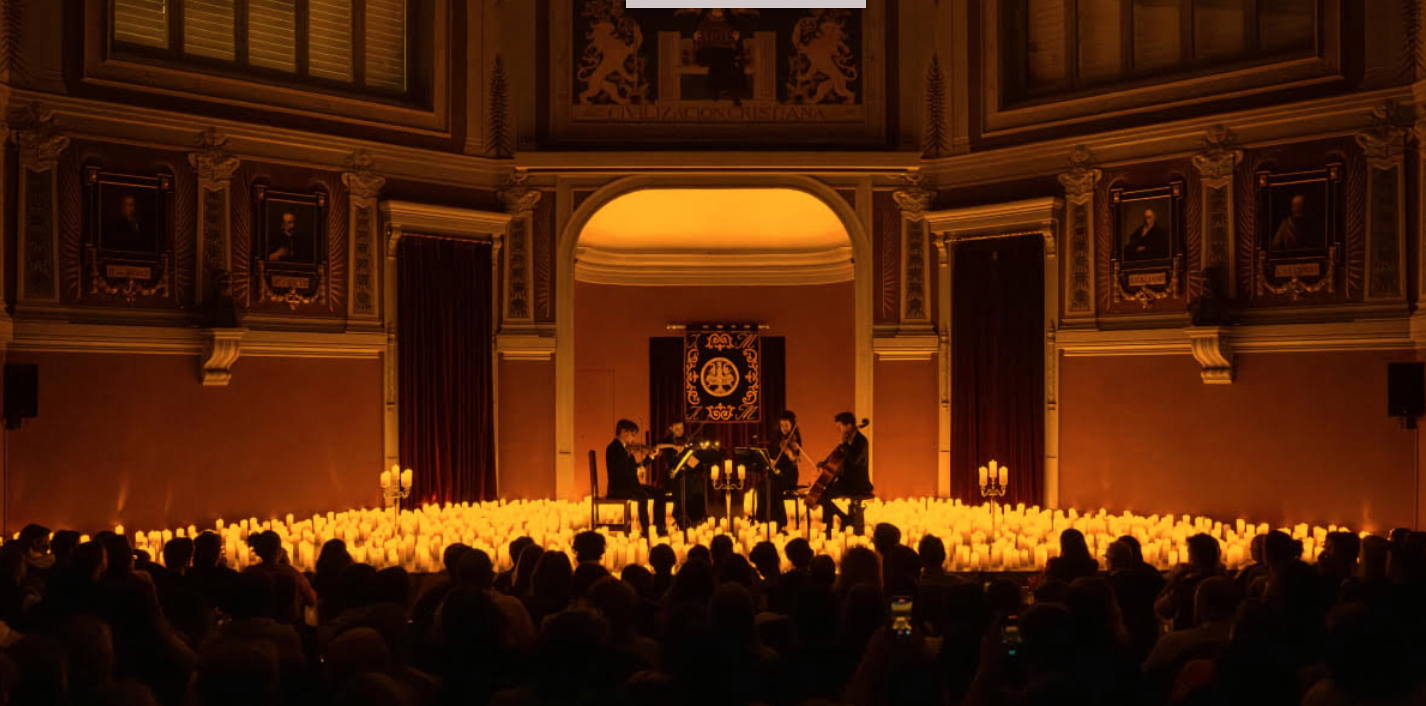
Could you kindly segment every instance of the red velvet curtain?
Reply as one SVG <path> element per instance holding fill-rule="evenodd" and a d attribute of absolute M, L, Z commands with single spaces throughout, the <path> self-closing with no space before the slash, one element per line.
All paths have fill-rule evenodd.
<path fill-rule="evenodd" d="M 487 243 L 408 235 L 398 245 L 398 332 L 399 441 L 402 468 L 413 468 L 413 492 L 406 506 L 429 502 L 483 501 L 496 498 L 492 381 L 493 330 L 492 321 L 491 245 Z"/>
<path fill-rule="evenodd" d="M 954 245 L 953 294 L 951 333 L 952 363 L 951 496 L 979 504 L 978 468 L 994 460 L 1009 467 L 1007 503 L 1039 504 L 1043 498 L 1044 405 L 1043 258 L 1041 237 L 1023 236 L 962 242 Z"/>
<path fill-rule="evenodd" d="M 764 444 L 777 430 L 778 415 L 785 409 L 785 341 L 783 337 L 762 336 L 760 341 L 762 365 L 762 388 L 761 421 L 756 423 L 709 423 L 702 426 L 698 436 L 719 441 L 727 454 L 737 447 L 751 445 L 755 435 Z M 649 439 L 655 442 L 665 434 L 668 425 L 683 418 L 683 337 L 657 337 L 650 339 L 650 418 Z M 686 430 L 691 433 L 699 427 L 695 423 Z"/>

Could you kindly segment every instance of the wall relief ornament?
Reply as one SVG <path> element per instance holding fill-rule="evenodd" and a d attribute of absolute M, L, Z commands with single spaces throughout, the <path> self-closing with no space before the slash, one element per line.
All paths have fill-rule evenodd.
<path fill-rule="evenodd" d="M 1409 134 L 1408 127 L 1411 123 L 1402 113 L 1400 106 L 1394 101 L 1388 101 L 1384 105 L 1374 108 L 1369 119 L 1369 127 L 1357 133 L 1354 139 L 1362 149 L 1369 163 L 1377 162 L 1398 163 L 1404 159 L 1406 141 Z"/>
<path fill-rule="evenodd" d="M 529 174 L 524 170 L 515 170 L 508 178 L 505 187 L 497 192 L 497 196 L 505 206 L 507 212 L 513 215 L 528 213 L 533 211 L 542 198 L 542 192 L 527 185 Z"/>
<path fill-rule="evenodd" d="M 1058 179 L 1065 191 L 1066 197 L 1071 199 L 1092 194 L 1102 174 L 1100 170 L 1092 168 L 1092 155 L 1089 149 L 1080 144 L 1072 149 L 1069 158 L 1072 167 L 1070 171 L 1059 175 Z"/>
<path fill-rule="evenodd" d="M 1242 151 L 1233 148 L 1234 136 L 1228 128 L 1220 124 L 1212 126 L 1206 131 L 1203 150 L 1191 159 L 1203 179 L 1220 179 L 1232 177 L 1235 169 L 1242 159 Z"/>
<path fill-rule="evenodd" d="M 1081 145 L 1072 150 L 1069 158 L 1071 165 L 1070 171 L 1059 175 L 1058 179 L 1065 191 L 1068 210 L 1069 240 L 1069 253 L 1064 297 L 1066 314 L 1070 316 L 1092 316 L 1095 312 L 1093 271 L 1094 265 L 1094 203 L 1097 184 L 1102 175 L 1101 171 L 1092 167 L 1092 156 L 1089 150 Z"/>
<path fill-rule="evenodd" d="M 924 188 L 925 181 L 924 176 L 918 173 L 896 175 L 896 180 L 907 185 L 893 192 L 893 198 L 905 217 L 912 220 L 918 220 L 924 217 L 925 213 L 929 210 L 937 192 L 932 189 Z"/>
<path fill-rule="evenodd" d="M 12 110 L 9 116 L 8 121 L 19 150 L 21 164 L 29 169 L 42 172 L 54 169 L 57 164 L 61 154 L 70 145 L 70 139 L 55 132 L 53 125 L 54 117 L 52 109 L 41 103 L 35 102 Z"/>
<path fill-rule="evenodd" d="M 849 83 L 858 78 L 858 63 L 852 48 L 847 24 L 852 15 L 848 9 L 812 9 L 799 21 L 792 32 L 793 51 L 789 58 L 789 77 L 787 88 L 789 102 L 811 104 L 831 102 L 856 103 L 857 95 Z"/>
<path fill-rule="evenodd" d="M 210 126 L 201 132 L 196 139 L 197 152 L 189 153 L 189 162 L 196 169 L 200 182 L 206 182 L 210 184 L 229 182 L 240 165 L 240 159 L 226 150 L 227 138 L 218 128 Z"/>
<path fill-rule="evenodd" d="M 640 54 L 644 38 L 639 22 L 625 12 L 622 0 L 584 0 L 581 14 L 590 24 L 584 36 L 588 43 L 580 60 L 576 75 L 579 84 L 578 102 L 585 105 L 597 103 L 630 104 L 644 103 L 647 99 L 650 87 L 645 75 L 645 60 Z"/>

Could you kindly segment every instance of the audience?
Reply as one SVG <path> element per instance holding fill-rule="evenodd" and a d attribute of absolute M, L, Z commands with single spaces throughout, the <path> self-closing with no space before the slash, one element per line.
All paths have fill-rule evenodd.
<path fill-rule="evenodd" d="M 355 563 L 339 539 L 325 544 L 310 578 L 288 564 L 275 535 L 255 530 L 248 538 L 259 563 L 238 573 L 227 567 L 221 539 L 212 532 L 166 542 L 158 565 L 109 532 L 81 544 L 73 533 L 30 527 L 0 549 L 0 705 L 163 706 L 358 704 L 405 706 L 572 704 L 966 705 L 1035 704 L 1303 704 L 1426 704 L 1426 534 L 1402 531 L 1387 539 L 1330 533 L 1314 566 L 1302 561 L 1303 544 L 1278 531 L 1254 543 L 1254 562 L 1231 575 L 1222 565 L 1219 542 L 1205 533 L 1188 538 L 1187 562 L 1164 576 L 1144 562 L 1138 542 L 1127 535 L 1106 546 L 1103 573 L 1079 531 L 1061 533 L 1062 552 L 1028 588 L 1003 575 L 990 582 L 945 571 L 947 545 L 935 535 L 904 546 L 900 528 L 877 525 L 872 548 L 852 547 L 836 562 L 798 538 L 782 548 L 760 541 L 744 559 L 728 535 L 689 550 L 682 565 L 667 545 L 650 550 L 649 567 L 630 565 L 614 577 L 603 567 L 604 536 L 586 531 L 574 539 L 575 560 L 521 537 L 511 544 L 508 570 L 498 575 L 490 554 L 458 544 L 446 549 L 442 574 L 416 577 Z"/>

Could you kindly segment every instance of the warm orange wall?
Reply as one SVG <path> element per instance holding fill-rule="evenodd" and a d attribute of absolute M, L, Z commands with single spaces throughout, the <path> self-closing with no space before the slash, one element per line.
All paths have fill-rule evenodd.
<path fill-rule="evenodd" d="M 1061 375 L 1061 505 L 1067 507 L 1201 514 L 1227 519 L 1241 516 L 1271 523 L 1344 523 L 1355 529 L 1383 529 L 1412 523 L 1414 499 L 1413 434 L 1386 416 L 1386 362 L 1412 359 L 1409 354 L 1363 352 L 1355 353 L 1240 354 L 1236 382 L 1223 386 L 1201 384 L 1198 366 L 1190 356 L 1075 357 L 1063 359 Z"/>
<path fill-rule="evenodd" d="M 499 367 L 499 417 L 498 448 L 500 471 L 500 497 L 531 499 L 555 497 L 554 417 L 555 389 L 554 381 L 555 369 L 552 361 L 501 361 Z"/>
<path fill-rule="evenodd" d="M 329 360 L 251 357 L 239 359 L 228 387 L 203 387 L 198 380 L 196 356 L 166 355 L 11 353 L 8 361 L 40 365 L 40 416 L 10 434 L 6 489 L 8 531 L 29 522 L 94 531 L 117 522 L 141 530 L 257 515 L 261 518 L 377 505 L 380 501 L 377 479 L 382 463 L 382 367 L 377 360 Z"/>
<path fill-rule="evenodd" d="M 575 490 L 581 496 L 588 492 L 587 450 L 598 450 L 603 484 L 602 453 L 613 434 L 613 422 L 627 416 L 646 428 L 649 417 L 648 338 L 681 334 L 666 330 L 666 324 L 694 321 L 757 321 L 770 325 L 764 335 L 786 337 L 787 405 L 800 415 L 807 450 L 818 457 L 830 452 L 836 431 L 829 418 L 838 412 L 852 408 L 854 396 L 853 285 L 849 282 L 830 285 L 777 287 L 639 287 L 576 283 L 575 288 Z M 801 475 L 808 477 L 812 472 L 805 467 Z"/>
<path fill-rule="evenodd" d="M 937 361 L 893 361 L 876 363 L 874 367 L 874 415 L 872 419 L 875 432 L 873 453 L 875 490 L 878 497 L 887 498 L 937 495 L 937 454 L 939 413 Z"/>

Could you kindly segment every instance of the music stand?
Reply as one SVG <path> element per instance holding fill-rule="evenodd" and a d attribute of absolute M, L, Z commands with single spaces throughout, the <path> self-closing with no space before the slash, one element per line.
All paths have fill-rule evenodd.
<path fill-rule="evenodd" d="M 772 496 L 772 482 L 773 464 L 764 447 L 757 446 L 735 448 L 735 464 L 742 464 L 748 469 L 761 468 L 764 477 L 765 493 L 763 503 L 766 515 L 763 519 L 767 527 L 767 539 L 771 542 L 771 523 L 770 519 Z"/>
<path fill-rule="evenodd" d="M 716 450 L 721 447 L 718 441 L 705 440 L 687 445 L 680 453 L 675 467 L 667 474 L 670 480 L 678 480 L 680 499 L 679 506 L 683 514 L 683 516 L 679 523 L 684 535 L 684 542 L 688 540 L 689 510 L 687 499 L 687 491 L 688 479 L 680 477 L 680 474 L 690 460 L 697 460 L 697 453 L 704 451 Z M 700 466 L 703 461 L 699 460 Z"/>

